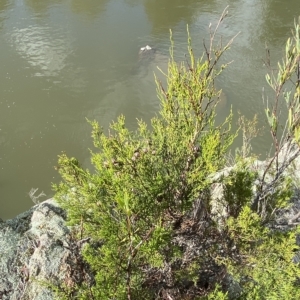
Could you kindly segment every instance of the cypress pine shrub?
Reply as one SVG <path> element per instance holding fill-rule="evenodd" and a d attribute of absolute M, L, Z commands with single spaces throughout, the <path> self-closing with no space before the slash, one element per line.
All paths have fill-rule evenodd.
<path fill-rule="evenodd" d="M 167 82 L 166 88 L 156 79 L 158 96 L 161 104 L 159 114 L 151 120 L 151 126 L 147 126 L 144 121 L 138 121 L 137 131 L 129 131 L 125 125 L 125 119 L 122 115 L 110 127 L 109 133 L 105 134 L 96 121 L 91 121 L 92 135 L 96 149 L 90 154 L 94 170 L 85 170 L 76 159 L 63 154 L 59 156 L 59 171 L 63 179 L 61 183 L 55 186 L 57 202 L 67 211 L 69 223 L 74 226 L 79 240 L 90 239 L 83 251 L 84 258 L 91 268 L 94 276 L 94 282 L 83 282 L 71 287 L 60 286 L 57 290 L 61 299 L 245 299 L 296 299 L 300 296 L 299 287 L 296 280 L 299 276 L 299 266 L 291 261 L 297 248 L 295 238 L 298 228 L 285 232 L 279 232 L 268 227 L 278 209 L 287 205 L 291 187 L 282 188 L 289 179 L 285 179 L 276 157 L 271 162 L 277 162 L 274 172 L 276 179 L 267 184 L 258 185 L 255 206 L 253 202 L 253 187 L 259 176 L 249 167 L 251 160 L 241 157 L 234 170 L 225 178 L 221 177 L 217 180 L 223 187 L 224 225 L 221 229 L 212 211 L 213 203 L 210 192 L 216 181 L 212 175 L 224 168 L 226 164 L 226 154 L 237 133 L 231 130 L 232 113 L 221 125 L 215 125 L 216 109 L 221 93 L 215 88 L 215 80 L 228 65 L 219 63 L 222 56 L 230 47 L 233 39 L 223 46 L 215 41 L 216 32 L 225 15 L 223 14 L 216 28 L 210 35 L 210 42 L 201 58 L 195 58 L 188 32 L 188 58 L 186 63 L 177 63 L 174 59 L 174 47 L 171 34 L 170 60 L 166 76 Z M 287 62 L 282 69 L 284 75 L 288 65 L 291 73 L 298 74 L 298 82 L 295 87 L 294 99 L 299 101 L 299 69 L 300 46 L 298 25 L 293 42 L 289 39 L 288 59 L 295 61 L 294 66 Z M 295 105 L 290 106 L 288 141 L 299 139 Z M 267 113 L 272 135 L 276 137 L 276 111 L 271 114 L 268 107 Z M 267 196 L 265 187 L 269 188 L 271 183 L 280 190 L 272 196 Z M 228 278 L 232 279 L 240 289 L 237 293 L 231 293 Z M 262 178 L 262 182 L 273 166 L 270 162 Z"/>

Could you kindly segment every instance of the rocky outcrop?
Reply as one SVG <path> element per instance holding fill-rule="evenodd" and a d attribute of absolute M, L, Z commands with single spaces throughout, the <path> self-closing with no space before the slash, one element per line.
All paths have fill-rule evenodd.
<path fill-rule="evenodd" d="M 83 261 L 81 254 L 82 247 L 87 240 L 78 241 L 74 236 L 74 231 L 65 224 L 66 214 L 52 198 L 33 207 L 28 211 L 11 220 L 0 222 L 0 299 L 15 300 L 23 299 L 34 300 L 51 300 L 55 298 L 53 287 L 72 287 L 83 282 L 93 284 L 93 277 L 88 267 Z M 216 241 L 207 239 L 207 245 L 203 244 L 204 237 L 202 236 L 204 223 L 198 222 L 203 216 L 203 200 L 200 198 L 195 200 L 191 216 L 187 215 L 174 237 L 173 242 L 186 250 L 185 257 L 191 257 L 200 253 L 202 248 Z M 289 207 L 280 211 L 277 215 L 275 225 L 278 229 L 285 230 L 298 224 L 300 219 L 300 194 L 298 189 L 300 180 L 300 159 L 298 155 L 294 162 L 281 170 L 282 174 L 288 174 L 293 180 L 295 191 Z M 223 196 L 223 184 L 218 182 L 217 177 L 229 176 L 230 172 L 234 171 L 234 167 L 229 167 L 214 175 L 215 182 L 209 192 L 212 208 L 212 212 L 218 222 L 226 217 L 226 208 L 222 202 Z M 216 265 L 211 267 L 216 269 L 215 274 L 223 274 L 223 282 L 229 293 L 230 299 L 235 299 L 241 292 L 241 288 L 226 272 Z M 279 160 L 280 166 L 284 166 L 284 162 L 297 153 L 297 149 L 292 144 L 290 148 L 285 148 L 280 154 Z M 260 179 L 263 171 L 268 165 L 268 161 L 254 161 L 251 166 L 252 170 L 257 171 Z M 271 167 L 265 179 L 266 184 L 272 184 L 277 173 Z M 208 279 L 203 284 L 203 288 L 213 280 L 217 280 L 209 274 L 202 274 L 202 279 Z M 293 261 L 300 262 L 300 254 L 296 253 Z M 215 232 L 216 239 L 222 235 L 222 230 Z M 254 185 L 253 190 L 255 196 L 256 189 Z M 198 231 L 198 225 L 202 227 Z"/>
<path fill-rule="evenodd" d="M 289 206 L 284 209 L 280 209 L 277 213 L 273 225 L 279 229 L 288 229 L 298 224 L 300 220 L 300 154 L 299 146 L 293 143 L 289 143 L 284 145 L 278 155 L 278 165 L 276 168 L 276 160 L 273 161 L 269 160 L 262 161 L 258 160 L 250 160 L 247 166 L 249 170 L 257 173 L 257 178 L 252 187 L 253 197 L 253 203 L 258 195 L 257 187 L 263 182 L 263 186 L 264 194 L 259 196 L 262 197 L 273 194 L 279 189 L 284 188 L 284 183 L 280 183 L 283 177 L 287 177 L 291 179 L 291 183 L 293 190 L 293 194 Z M 232 173 L 238 171 L 238 167 L 236 166 L 227 167 L 212 176 L 212 181 L 215 182 L 211 187 L 210 194 L 211 213 L 215 218 L 215 220 L 219 225 L 221 229 L 224 224 L 224 220 L 228 218 L 227 204 L 224 199 L 224 183 L 222 182 L 222 178 L 226 178 Z M 266 174 L 264 176 L 265 170 L 267 170 Z"/>
<path fill-rule="evenodd" d="M 18 299 L 43 300 L 55 299 L 50 285 L 57 286 L 62 285 L 70 286 L 81 281 L 84 274 L 87 274 L 86 270 L 87 266 L 83 262 L 80 255 L 80 245 L 73 238 L 70 229 L 66 226 L 65 221 L 66 216 L 64 211 L 58 207 L 53 198 L 46 201 L 33 207 L 28 211 L 11 220 L 0 222 L 0 299 L 20 300 Z"/>

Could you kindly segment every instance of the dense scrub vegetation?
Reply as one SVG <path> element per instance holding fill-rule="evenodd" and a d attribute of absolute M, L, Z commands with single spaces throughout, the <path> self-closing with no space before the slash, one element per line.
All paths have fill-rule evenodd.
<path fill-rule="evenodd" d="M 274 91 L 274 101 L 266 110 L 274 145 L 274 153 L 259 170 L 253 167 L 255 159 L 248 143 L 255 134 L 254 121 L 241 120 L 240 127 L 236 132 L 231 129 L 232 114 L 220 125 L 216 126 L 215 119 L 220 93 L 215 87 L 215 79 L 228 65 L 219 63 L 222 56 L 231 46 L 233 39 L 224 46 L 216 41 L 216 31 L 226 15 L 223 14 L 215 29 L 211 30 L 209 43 L 205 45 L 205 52 L 199 59 L 194 56 L 190 36 L 188 36 L 188 62 L 180 63 L 174 62 L 172 41 L 166 88 L 157 80 L 157 91 L 161 106 L 159 115 L 153 118 L 150 126 L 139 120 L 136 132 L 129 131 L 122 116 L 112 125 L 108 134 L 104 134 L 96 121 L 90 122 L 93 128 L 92 135 L 97 150 L 90 154 L 95 170 L 84 170 L 75 158 L 69 158 L 64 154 L 59 157 L 59 171 L 64 181 L 56 186 L 56 199 L 67 212 L 70 224 L 74 226 L 78 240 L 87 242 L 83 249 L 84 260 L 91 268 L 91 275 L 57 287 L 58 298 L 65 299 L 300 299 L 299 266 L 293 259 L 298 248 L 296 242 L 297 226 L 290 226 L 289 230 L 279 230 L 275 225 L 278 211 L 287 206 L 293 190 L 291 178 L 286 171 L 299 154 L 300 47 L 299 24 L 295 28 L 292 38 L 287 41 L 285 57 L 276 69 L 272 69 L 267 57 L 266 64 L 269 68 L 268 82 Z M 245 143 L 240 151 L 236 153 L 235 166 L 226 170 L 228 149 L 239 131 L 243 134 Z M 287 123 L 282 125 L 278 122 L 280 101 L 286 102 L 288 112 Z M 289 91 L 284 89 L 289 81 Z M 287 156 L 280 156 L 284 150 Z"/>

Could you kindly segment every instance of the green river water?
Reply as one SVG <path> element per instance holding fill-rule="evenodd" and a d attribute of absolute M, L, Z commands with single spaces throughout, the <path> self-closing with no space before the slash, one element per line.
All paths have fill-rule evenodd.
<path fill-rule="evenodd" d="M 89 166 L 89 149 L 92 145 L 90 135 L 91 129 L 85 118 L 97 119 L 104 128 L 121 113 L 126 116 L 128 126 L 134 130 L 137 117 L 148 121 L 160 109 L 156 95 L 153 71 L 157 72 L 156 65 L 166 69 L 169 45 L 169 29 L 173 30 L 176 47 L 176 58 L 184 60 L 186 52 L 186 27 L 188 23 L 198 54 L 202 52 L 202 39 L 208 39 L 208 25 L 216 23 L 222 11 L 229 4 L 228 17 L 219 30 L 225 41 L 241 31 L 225 58 L 234 61 L 219 79 L 218 87 L 223 89 L 225 95 L 218 112 L 218 119 L 224 118 L 232 107 L 235 113 L 240 112 L 250 118 L 257 113 L 261 126 L 265 125 L 262 90 L 266 85 L 264 78 L 266 70 L 263 65 L 266 42 L 275 61 L 281 56 L 285 42 L 290 35 L 294 20 L 300 13 L 299 0 L 280 1 L 274 0 L 83 0 L 0 0 L 0 182 L 1 204 L 0 217 L 4 219 L 10 218 L 34 205 L 28 194 L 32 187 L 46 194 L 45 199 L 52 196 L 51 182 L 58 182 L 59 178 L 54 168 L 58 154 L 64 151 L 71 156 L 76 156 L 85 166 Z M 263 135 L 254 141 L 254 151 L 264 156 L 270 146 L 271 139 Z M 147 44 L 157 50 L 151 57 L 141 58 L 138 50 Z"/>

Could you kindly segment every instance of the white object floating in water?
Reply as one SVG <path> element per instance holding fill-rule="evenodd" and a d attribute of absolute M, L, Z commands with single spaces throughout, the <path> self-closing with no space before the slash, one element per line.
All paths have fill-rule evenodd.
<path fill-rule="evenodd" d="M 149 45 L 145 45 L 147 46 L 141 48 L 140 51 L 147 51 L 152 49 Z"/>

